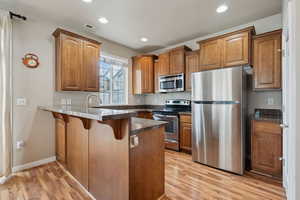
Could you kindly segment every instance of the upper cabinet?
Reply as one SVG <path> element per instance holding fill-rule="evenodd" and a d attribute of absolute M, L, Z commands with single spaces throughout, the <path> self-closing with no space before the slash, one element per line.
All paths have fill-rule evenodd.
<path fill-rule="evenodd" d="M 222 53 L 223 57 L 223 61 L 222 65 L 225 67 L 229 67 L 234 66 L 249 64 L 250 62 L 250 50 L 251 44 L 250 40 L 251 36 L 249 31 L 238 34 L 235 34 L 224 38 L 223 41 L 223 51 Z"/>
<path fill-rule="evenodd" d="M 186 73 L 185 71 L 186 77 L 185 75 L 186 81 L 185 80 L 186 85 L 186 89 L 187 91 L 191 91 L 191 82 L 192 78 L 191 76 L 193 72 L 197 72 L 200 71 L 199 66 L 199 51 L 191 51 L 186 53 Z"/>
<path fill-rule="evenodd" d="M 141 94 L 154 93 L 154 61 L 157 57 L 153 55 L 143 55 L 141 56 L 133 57 L 133 66 L 132 70 L 133 86 L 133 93 L 136 94 Z"/>
<path fill-rule="evenodd" d="M 100 47 L 100 43 L 96 41 L 76 34 L 62 29 L 57 29 L 53 34 L 56 40 L 56 91 L 99 91 L 99 67 Z"/>
<path fill-rule="evenodd" d="M 254 27 L 251 27 L 231 33 L 230 33 L 206 40 L 198 42 L 200 47 L 200 70 L 207 70 L 220 68 L 227 67 L 231 67 L 241 65 L 250 64 L 251 58 L 250 60 L 251 44 L 251 37 L 254 32 Z"/>
<path fill-rule="evenodd" d="M 210 41 L 204 42 L 199 43 L 201 49 L 200 52 L 200 57 L 199 66 L 200 70 L 207 70 L 219 68 L 221 67 L 221 40 L 214 40 Z"/>
<path fill-rule="evenodd" d="M 163 53 L 159 55 L 159 61 L 158 65 L 159 69 L 158 68 L 158 73 L 160 76 L 165 75 L 173 75 L 178 74 L 185 73 L 185 53 L 192 50 L 185 46 L 181 46 L 176 48 L 170 50 L 170 51 Z"/>
<path fill-rule="evenodd" d="M 163 75 L 169 75 L 170 73 L 170 56 L 169 52 L 165 52 L 167 53 L 163 53 L 159 55 L 158 68 L 158 73 L 160 76 Z"/>
<path fill-rule="evenodd" d="M 281 60 L 281 40 L 282 31 L 280 30 L 271 32 L 255 36 L 253 40 L 253 58 L 254 80 L 254 89 L 281 89 L 281 69 L 282 65 Z"/>
<path fill-rule="evenodd" d="M 171 50 L 170 53 L 170 66 L 169 64 L 170 69 L 169 74 L 172 75 L 178 74 L 185 73 L 185 53 L 190 50 L 189 48 L 185 46 L 181 46 Z"/>

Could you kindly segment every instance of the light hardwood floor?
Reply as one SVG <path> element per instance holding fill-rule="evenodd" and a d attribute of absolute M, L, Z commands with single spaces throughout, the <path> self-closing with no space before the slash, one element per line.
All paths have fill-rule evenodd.
<path fill-rule="evenodd" d="M 249 200 L 275 200 L 284 199 L 284 192 L 280 184 L 268 178 L 259 178 L 250 174 L 243 176 L 235 175 L 195 163 L 191 161 L 191 156 L 181 153 L 166 151 L 166 194 L 169 200 L 204 200 L 208 199 L 225 200 L 229 199 L 232 200 L 236 199 Z M 92 199 L 73 181 L 58 164 L 54 162 L 43 166 L 17 173 L 14 177 L 5 184 L 0 186 L 0 200 L 76 200 L 88 200 Z"/>

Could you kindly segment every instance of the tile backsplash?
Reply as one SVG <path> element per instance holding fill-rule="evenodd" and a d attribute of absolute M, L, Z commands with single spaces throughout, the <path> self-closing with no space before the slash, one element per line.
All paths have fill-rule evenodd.
<path fill-rule="evenodd" d="M 144 98 L 145 104 L 150 105 L 164 105 L 165 101 L 168 99 L 184 99 L 191 100 L 191 92 L 178 92 L 176 93 L 164 93 L 152 94 L 144 95 Z"/>

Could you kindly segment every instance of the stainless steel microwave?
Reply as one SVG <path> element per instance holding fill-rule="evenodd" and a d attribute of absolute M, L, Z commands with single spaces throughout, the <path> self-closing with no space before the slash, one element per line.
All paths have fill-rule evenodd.
<path fill-rule="evenodd" d="M 184 91 L 184 75 L 183 73 L 181 74 L 174 75 L 160 76 L 159 79 L 159 92 L 179 92 Z"/>

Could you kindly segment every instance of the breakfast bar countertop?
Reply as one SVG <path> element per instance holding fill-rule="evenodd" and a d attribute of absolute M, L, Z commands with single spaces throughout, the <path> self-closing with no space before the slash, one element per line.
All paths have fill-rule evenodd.
<path fill-rule="evenodd" d="M 126 110 L 102 109 L 104 108 L 88 108 L 84 106 L 57 106 L 53 105 L 55 106 L 39 106 L 38 108 L 42 110 L 54 112 L 73 116 L 90 119 L 101 121 L 107 120 L 122 119 L 128 118 L 136 116 L 136 111 Z"/>
<path fill-rule="evenodd" d="M 143 131 L 148 130 L 159 128 L 164 125 L 168 123 L 164 121 L 159 121 L 155 120 L 140 118 L 132 117 L 131 120 L 131 129 L 130 134 L 133 135 Z"/>

